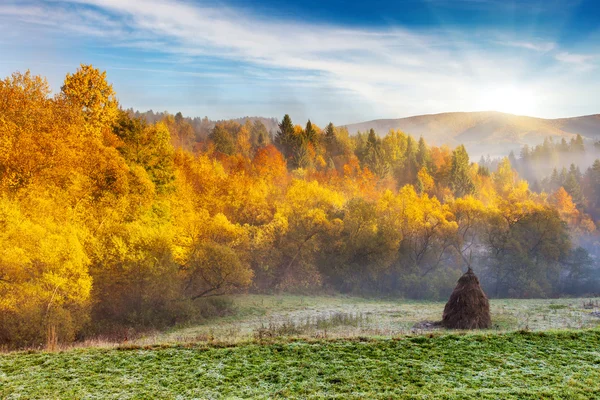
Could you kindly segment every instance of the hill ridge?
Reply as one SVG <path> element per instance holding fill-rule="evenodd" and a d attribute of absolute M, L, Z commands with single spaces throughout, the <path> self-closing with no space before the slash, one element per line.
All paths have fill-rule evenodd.
<path fill-rule="evenodd" d="M 474 156 L 485 154 L 500 156 L 505 155 L 512 151 L 518 152 L 523 145 L 536 145 L 542 143 L 545 138 L 563 139 L 569 140 L 579 134 L 586 139 L 594 141 L 600 139 L 600 114 L 594 114 L 550 119 L 492 111 L 485 111 L 465 112 L 458 111 L 430 114 L 424 114 L 401 118 L 378 119 L 345 125 L 350 133 L 365 132 L 372 128 L 380 135 L 384 135 L 391 129 L 399 129 L 416 137 L 423 136 L 426 141 L 435 145 L 441 145 L 446 144 L 452 147 L 463 143 Z"/>

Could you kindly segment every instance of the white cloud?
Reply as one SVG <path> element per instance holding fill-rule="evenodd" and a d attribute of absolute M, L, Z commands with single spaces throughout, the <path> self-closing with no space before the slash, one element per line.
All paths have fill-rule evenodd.
<path fill-rule="evenodd" d="M 555 55 L 555 59 L 563 63 L 571 65 L 581 71 L 587 71 L 596 68 L 596 61 L 600 58 L 595 55 L 585 54 L 581 54 L 566 52 L 561 52 Z"/>
<path fill-rule="evenodd" d="M 403 29 L 369 31 L 295 22 L 276 22 L 228 8 L 218 9 L 169 0 L 151 0 L 143 2 L 127 0 L 77 0 L 81 4 L 92 5 L 121 16 L 128 28 L 133 27 L 140 41 L 124 42 L 131 46 L 141 45 L 145 48 L 190 56 L 213 55 L 270 67 L 297 70 L 317 71 L 324 83 L 344 89 L 350 89 L 371 101 L 384 105 L 397 112 L 398 99 L 406 98 L 407 94 L 399 92 L 408 85 L 418 85 L 440 94 L 444 86 L 456 86 L 460 82 L 467 84 L 470 79 L 470 69 L 477 64 L 486 64 L 480 60 L 471 60 L 475 55 L 462 54 L 457 57 L 449 56 L 445 45 L 452 44 L 444 35 L 417 34 Z M 169 38 L 169 43 L 164 43 L 165 38 Z"/>
<path fill-rule="evenodd" d="M 507 41 L 505 42 L 499 41 L 496 43 L 512 47 L 522 48 L 539 52 L 548 52 L 556 48 L 556 44 L 553 42 L 543 42 L 521 41 Z"/>
<path fill-rule="evenodd" d="M 497 50 L 491 43 L 504 47 L 513 47 L 531 50 L 532 57 L 539 57 L 539 53 L 550 53 L 559 62 L 575 65 L 580 69 L 591 68 L 594 58 L 586 56 L 557 51 L 554 43 L 550 41 L 524 39 L 498 41 L 491 33 L 488 38 L 474 38 L 455 30 L 419 31 L 395 28 L 369 30 L 278 19 L 263 15 L 253 15 L 244 10 L 224 7 L 214 8 L 204 4 L 170 0 L 69 0 L 44 2 L 32 0 L 0 6 L 0 18 L 9 18 L 62 31 L 67 30 L 109 40 L 112 46 L 123 46 L 195 60 L 208 56 L 246 63 L 246 73 L 255 76 L 274 75 L 285 81 L 285 74 L 262 73 L 261 69 L 286 70 L 296 85 L 333 88 L 354 93 L 377 109 L 380 115 L 392 117 L 423 112 L 423 106 L 436 105 L 430 112 L 478 109 L 482 90 L 492 85 L 532 85 L 544 78 L 523 55 L 512 55 Z M 552 85 L 538 85 L 540 98 L 552 96 Z M 541 106 L 522 112 L 541 114 Z"/>

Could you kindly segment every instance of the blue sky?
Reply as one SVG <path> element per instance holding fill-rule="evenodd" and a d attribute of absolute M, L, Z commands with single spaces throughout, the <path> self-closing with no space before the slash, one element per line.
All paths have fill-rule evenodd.
<path fill-rule="evenodd" d="M 143 110 L 169 111 L 217 119 L 259 115 L 279 118 L 288 112 L 297 123 L 309 118 L 321 125 L 331 121 L 337 124 L 449 111 L 495 110 L 550 118 L 600 113 L 600 1 L 427 0 L 383 1 L 306 0 L 302 1 L 264 0 L 187 0 L 51 0 L 1 0 L 0 11 L 0 76 L 27 69 L 47 77 L 52 87 L 57 91 L 66 73 L 74 71 L 80 63 L 88 63 L 107 71 L 123 106 Z"/>

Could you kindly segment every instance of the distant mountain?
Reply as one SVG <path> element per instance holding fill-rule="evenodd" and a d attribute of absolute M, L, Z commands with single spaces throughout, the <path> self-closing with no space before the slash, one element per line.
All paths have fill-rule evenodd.
<path fill-rule="evenodd" d="M 488 112 L 457 112 L 415 116 L 398 119 L 383 119 L 346 125 L 351 135 L 359 131 L 364 132 L 372 128 L 381 136 L 385 135 L 390 129 L 399 129 L 416 137 L 423 136 L 428 143 L 436 145 L 446 144 L 452 147 L 464 143 L 473 159 L 481 155 L 504 156 L 512 150 L 518 155 L 520 149 L 524 144 L 535 145 L 542 143 L 545 138 L 550 137 L 559 140 L 563 138 L 567 140 L 578 134 L 587 139 L 596 141 L 600 139 L 600 114 L 570 118 L 546 119 L 490 111 Z"/>

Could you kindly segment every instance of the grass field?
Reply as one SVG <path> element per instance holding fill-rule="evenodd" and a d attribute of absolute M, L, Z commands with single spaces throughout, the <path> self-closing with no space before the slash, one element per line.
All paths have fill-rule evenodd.
<path fill-rule="evenodd" d="M 475 334 L 430 334 L 383 340 L 290 340 L 222 347 L 206 345 L 116 349 L 79 349 L 58 353 L 21 353 L 0 356 L 0 398 L 87 398 L 91 399 L 200 398 L 416 398 L 465 399 L 581 399 L 600 398 L 600 330 L 584 330 L 580 331 L 526 332 Z"/>
<path fill-rule="evenodd" d="M 431 331 L 413 327 L 421 321 L 440 319 L 444 303 L 361 299 L 343 297 L 237 296 L 231 299 L 235 312 L 230 315 L 209 320 L 202 324 L 143 336 L 126 343 L 91 342 L 87 348 L 72 348 L 56 353 L 33 351 L 0 355 L 0 398 L 84 398 L 88 399 L 163 398 L 417 398 L 464 399 L 478 398 L 501 399 L 579 399 L 600 398 L 600 323 L 596 300 L 584 307 L 591 299 L 529 300 L 491 300 L 494 329 L 475 333 L 453 332 L 438 329 Z"/>
<path fill-rule="evenodd" d="M 421 321 L 440 321 L 444 306 L 442 302 L 395 300 L 376 300 L 351 297 L 329 296 L 306 297 L 302 296 L 270 296 L 247 295 L 231 297 L 236 312 L 231 316 L 209 320 L 202 324 L 142 336 L 135 343 L 143 345 L 149 344 L 182 343 L 205 341 L 224 341 L 230 343 L 244 342 L 255 338 L 262 331 L 272 332 L 276 337 L 281 335 L 308 338 L 346 338 L 363 337 L 389 338 L 423 331 L 414 327 Z M 494 327 L 491 331 L 498 332 L 521 330 L 579 329 L 600 326 L 599 299 L 499 299 L 490 301 Z M 584 303 L 594 303 L 593 308 L 584 308 Z"/>

